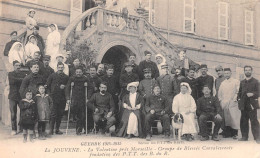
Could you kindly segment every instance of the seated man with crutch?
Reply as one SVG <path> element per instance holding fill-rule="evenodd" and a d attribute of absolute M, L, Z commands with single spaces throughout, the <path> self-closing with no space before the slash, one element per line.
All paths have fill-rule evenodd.
<path fill-rule="evenodd" d="M 114 114 L 114 102 L 112 96 L 112 95 L 107 92 L 107 84 L 106 82 L 102 82 L 99 87 L 100 91 L 92 95 L 92 96 L 88 102 L 88 107 L 92 109 L 94 111 L 93 116 L 94 121 L 97 126 L 98 129 L 101 129 L 101 132 L 102 134 L 109 133 L 109 128 L 115 124 L 116 120 Z"/>

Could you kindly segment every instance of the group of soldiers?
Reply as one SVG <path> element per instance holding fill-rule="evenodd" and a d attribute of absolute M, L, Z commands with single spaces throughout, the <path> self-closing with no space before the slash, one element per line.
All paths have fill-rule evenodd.
<path fill-rule="evenodd" d="M 151 61 L 152 53 L 148 51 L 144 51 L 145 60 L 141 61 L 139 65 L 135 64 L 136 54 L 130 54 L 128 62 L 124 63 L 119 80 L 114 74 L 114 66 L 110 64 L 106 64 L 91 65 L 85 68 L 77 57 L 69 66 L 69 75 L 64 74 L 64 62 L 58 60 L 55 72 L 49 65 L 51 57 L 46 55 L 40 61 L 40 54 L 35 53 L 33 59 L 25 64 L 30 68 L 30 73 L 26 75 L 21 69 L 21 63 L 13 61 L 14 71 L 9 73 L 8 76 L 10 87 L 9 100 L 12 119 L 12 134 L 16 134 L 17 129 L 16 124 L 16 114 L 18 102 L 25 96 L 25 92 L 30 89 L 35 97 L 38 85 L 44 85 L 53 102 L 51 109 L 50 121 L 50 135 L 63 133 L 59 129 L 66 105 L 70 107 L 72 115 L 71 116 L 76 122 L 76 134 L 79 135 L 85 132 L 90 132 L 93 128 L 97 129 L 103 133 L 109 133 L 109 128 L 115 124 L 116 130 L 120 128 L 120 122 L 122 111 L 122 100 L 127 93 L 127 84 L 134 82 L 139 82 L 138 91 L 142 97 L 143 128 L 144 135 L 149 141 L 151 138 L 151 128 L 154 119 L 158 119 L 162 120 L 163 130 L 166 137 L 170 136 L 170 119 L 173 114 L 171 108 L 174 96 L 180 93 L 180 84 L 184 82 L 188 83 L 192 91 L 191 95 L 194 99 L 197 105 L 197 111 L 198 123 L 200 128 L 199 133 L 202 137 L 202 140 L 207 140 L 208 136 L 206 124 L 208 120 L 215 122 L 214 135 L 218 135 L 219 128 L 223 128 L 222 136 L 236 138 L 238 134 L 236 130 L 241 129 L 242 135 L 241 140 L 248 140 L 248 121 L 250 118 L 252 130 L 255 140 L 259 140 L 259 123 L 257 119 L 257 115 L 258 81 L 252 77 L 252 66 L 247 66 L 244 68 L 246 77 L 241 83 L 231 80 L 231 68 L 216 67 L 216 71 L 219 77 L 216 80 L 211 76 L 207 74 L 208 69 L 206 64 L 199 65 L 201 76 L 194 78 L 198 69 L 191 65 L 187 68 L 181 67 L 176 67 L 170 71 L 168 63 L 160 63 L 160 67 L 155 62 Z M 242 114 L 239 127 L 234 120 L 240 120 L 240 115 L 236 111 L 230 114 L 230 100 L 235 102 L 239 101 L 239 108 Z M 235 85 L 227 89 L 224 83 L 230 85 Z M 216 90 L 216 96 L 213 96 L 213 90 L 214 86 Z M 87 128 L 86 125 L 86 115 L 87 117 Z M 218 140 L 216 136 L 213 140 Z M 231 81 L 229 84 L 225 82 Z"/>

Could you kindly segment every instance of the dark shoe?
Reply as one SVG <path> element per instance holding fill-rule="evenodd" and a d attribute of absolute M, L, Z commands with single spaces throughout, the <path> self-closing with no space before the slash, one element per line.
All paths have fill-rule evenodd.
<path fill-rule="evenodd" d="M 212 136 L 212 140 L 217 141 L 221 140 L 219 139 L 218 136 Z"/>
<path fill-rule="evenodd" d="M 147 135 L 146 138 L 147 141 L 150 141 L 151 139 L 151 135 Z"/>
<path fill-rule="evenodd" d="M 234 140 L 238 139 L 238 137 L 239 136 L 235 135 L 232 137 Z"/>
<path fill-rule="evenodd" d="M 76 135 L 80 136 L 81 134 L 81 132 L 76 132 Z"/>
<path fill-rule="evenodd" d="M 30 142 L 32 142 L 33 144 L 34 140 L 34 135 L 36 134 L 30 134 L 29 137 Z"/>
<path fill-rule="evenodd" d="M 23 134 L 24 140 L 23 138 L 23 143 L 26 143 L 27 141 L 27 134 Z"/>
<path fill-rule="evenodd" d="M 200 141 L 205 141 L 209 140 L 209 137 L 205 137 L 201 136 Z"/>
<path fill-rule="evenodd" d="M 40 135 L 39 135 L 38 139 L 41 140 L 46 140 L 46 139 L 42 134 Z"/>
<path fill-rule="evenodd" d="M 128 134 L 127 137 L 127 139 L 131 139 L 132 138 L 131 134 Z"/>
<path fill-rule="evenodd" d="M 60 135 L 62 135 L 64 133 L 59 130 L 57 130 L 56 129 L 55 134 Z"/>
<path fill-rule="evenodd" d="M 48 135 L 53 135 L 55 133 L 53 131 L 49 131 Z"/>
<path fill-rule="evenodd" d="M 186 137 L 187 142 L 188 141 L 192 141 L 192 135 L 190 134 L 189 133 Z"/>
<path fill-rule="evenodd" d="M 243 138 L 238 139 L 238 141 L 248 141 L 248 139 L 246 138 L 241 137 Z"/>
<path fill-rule="evenodd" d="M 201 136 L 200 140 L 202 141 L 206 141 L 209 140 L 209 137 L 205 137 Z"/>

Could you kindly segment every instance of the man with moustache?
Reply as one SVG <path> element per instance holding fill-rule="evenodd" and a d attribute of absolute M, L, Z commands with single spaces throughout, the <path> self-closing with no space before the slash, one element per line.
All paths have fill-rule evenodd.
<path fill-rule="evenodd" d="M 104 64 L 100 63 L 101 64 L 98 64 L 97 70 L 97 74 L 95 74 L 99 77 L 101 77 L 105 75 L 105 69 Z"/>
<path fill-rule="evenodd" d="M 136 74 L 138 74 L 138 65 L 135 63 L 136 59 L 136 54 L 132 53 L 129 55 L 129 61 L 131 64 L 133 68 L 132 72 Z M 126 73 L 125 66 L 126 65 L 124 65 L 121 71 L 121 75 L 125 73 Z"/>
<path fill-rule="evenodd" d="M 43 75 L 43 72 L 44 66 L 43 62 L 40 61 L 41 55 L 42 54 L 38 51 L 36 51 L 35 53 L 34 51 L 33 59 L 28 61 L 27 63 L 26 61 L 26 66 L 27 64 L 28 68 L 30 68 L 32 63 L 37 63 L 39 66 L 39 74 L 42 75 Z"/>
<path fill-rule="evenodd" d="M 150 68 L 151 70 L 151 78 L 157 79 L 155 78 L 159 77 L 159 71 L 157 66 L 155 62 L 151 61 L 152 53 L 148 51 L 146 51 L 144 52 L 145 56 L 145 60 L 141 61 L 138 68 L 139 75 L 139 79 L 142 80 L 144 79 L 144 74 L 143 70 L 147 68 Z"/>
<path fill-rule="evenodd" d="M 113 98 L 111 94 L 107 92 L 107 83 L 102 81 L 99 88 L 100 92 L 95 93 L 90 99 L 88 102 L 88 107 L 89 107 L 94 111 L 93 116 L 94 121 L 99 129 L 101 129 L 101 132 L 102 134 L 109 133 L 109 128 L 115 124 L 116 122 L 115 115 L 114 117 L 115 111 L 114 113 L 115 110 Z"/>
<path fill-rule="evenodd" d="M 259 109 L 258 99 L 259 95 L 259 83 L 252 75 L 253 68 L 250 66 L 246 65 L 245 67 L 244 65 L 244 71 L 246 78 L 240 82 L 240 86 L 238 94 L 238 98 L 239 108 L 241 112 L 240 128 L 241 130 L 242 136 L 243 137 L 238 140 L 241 141 L 248 141 L 249 125 L 249 121 L 250 119 L 252 133 L 255 141 L 259 144 L 260 144 L 260 139 L 259 122 L 257 118 L 257 109 Z"/>
<path fill-rule="evenodd" d="M 43 58 L 43 62 L 44 66 L 42 70 L 44 81 L 45 79 L 45 83 L 46 83 L 49 76 L 53 73 L 54 73 L 54 70 L 49 66 L 50 58 L 52 58 L 48 55 L 45 55 Z"/>
<path fill-rule="evenodd" d="M 77 69 L 76 67 L 76 71 L 74 76 L 70 77 L 66 87 L 65 93 L 68 106 L 69 104 L 70 106 L 72 115 L 75 117 L 76 121 L 76 133 L 77 135 L 81 135 L 83 127 L 84 128 L 86 129 L 85 125 L 86 125 L 85 119 L 86 113 L 86 98 L 85 89 L 87 85 L 87 79 L 83 74 L 83 69 L 80 65 Z M 72 89 L 72 96 L 70 99 L 70 93 Z"/>
<path fill-rule="evenodd" d="M 204 85 L 208 85 L 211 90 L 211 95 L 213 95 L 213 90 L 214 78 L 211 76 L 207 74 L 208 69 L 206 64 L 203 64 L 200 66 L 201 76 L 197 78 L 198 86 L 198 98 L 199 98 L 203 96 L 203 91 L 202 93 L 203 87 Z"/>
<path fill-rule="evenodd" d="M 65 88 L 69 78 L 63 71 L 64 69 L 64 65 L 62 62 L 58 62 L 57 67 L 57 69 L 58 71 L 50 75 L 47 81 L 46 85 L 50 95 L 53 101 L 53 107 L 51 107 L 50 129 L 49 135 L 53 135 L 54 131 L 54 125 L 56 128 L 54 133 L 60 135 L 64 133 L 59 130 L 66 103 L 65 92 Z"/>
<path fill-rule="evenodd" d="M 17 61 L 14 61 L 13 63 L 14 71 L 8 73 L 9 86 L 10 88 L 9 94 L 8 96 L 10 109 L 11 115 L 11 126 L 12 130 L 11 135 L 13 135 L 17 134 L 17 107 L 19 104 L 20 99 L 21 101 L 21 97 L 19 93 L 19 89 L 23 80 L 26 75 L 26 74 L 20 71 L 21 65 L 22 64 Z M 22 130 L 21 126 L 19 129 L 20 130 Z"/>

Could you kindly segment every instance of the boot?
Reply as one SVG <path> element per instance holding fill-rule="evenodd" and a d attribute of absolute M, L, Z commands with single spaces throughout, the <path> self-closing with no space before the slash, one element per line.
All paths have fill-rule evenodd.
<path fill-rule="evenodd" d="M 27 141 L 27 134 L 23 134 L 24 140 L 23 138 L 23 143 L 26 143 Z"/>
<path fill-rule="evenodd" d="M 56 129 L 55 134 L 62 135 L 64 133 L 59 130 L 61 122 L 61 118 L 57 118 L 56 121 Z"/>
<path fill-rule="evenodd" d="M 30 142 L 34 143 L 32 142 L 34 142 L 34 137 L 33 139 L 34 135 L 35 134 L 30 134 L 29 136 Z"/>

